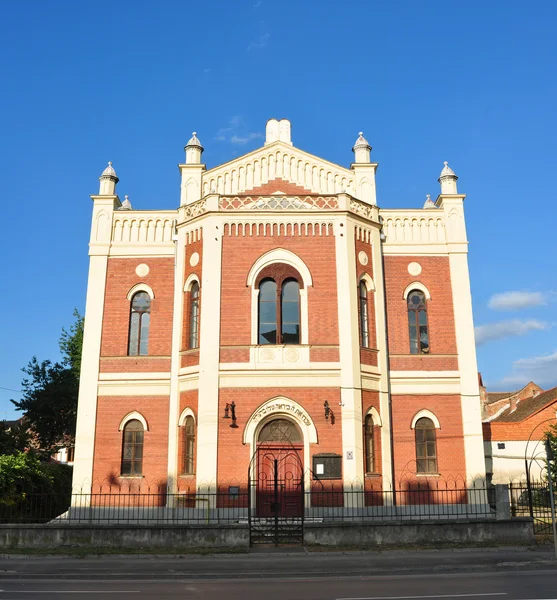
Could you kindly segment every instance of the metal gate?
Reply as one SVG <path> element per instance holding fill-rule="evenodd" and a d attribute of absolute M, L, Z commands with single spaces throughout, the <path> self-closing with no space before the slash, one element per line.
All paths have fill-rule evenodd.
<path fill-rule="evenodd" d="M 525 483 L 511 483 L 509 487 L 511 499 L 511 513 L 513 517 L 525 517 L 530 516 L 533 520 L 534 534 L 551 534 L 552 530 L 552 520 L 550 490 L 547 481 L 535 481 L 528 479 Z"/>
<path fill-rule="evenodd" d="M 273 544 L 277 546 L 283 544 L 302 544 L 304 524 L 304 484 L 303 463 L 300 456 L 302 450 L 293 446 L 283 445 L 279 446 L 259 446 L 250 464 L 249 477 L 249 512 L 250 544 Z"/>

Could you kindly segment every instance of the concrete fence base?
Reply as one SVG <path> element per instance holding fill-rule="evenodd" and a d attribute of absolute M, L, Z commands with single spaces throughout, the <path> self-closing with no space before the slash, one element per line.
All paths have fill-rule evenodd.
<path fill-rule="evenodd" d="M 97 548 L 150 549 L 224 548 L 235 549 L 249 547 L 249 527 L 239 525 L 198 526 L 179 527 L 167 525 L 0 525 L 0 550 L 22 548 L 38 549 L 73 548 L 85 548 L 93 550 Z"/>
<path fill-rule="evenodd" d="M 461 521 L 452 520 L 429 522 L 375 523 L 370 525 L 357 523 L 319 524 L 308 524 L 304 529 L 304 543 L 309 546 L 353 546 L 360 547 L 405 546 L 444 544 L 460 545 L 491 544 L 508 544 L 529 545 L 535 543 L 532 519 L 516 519 L 511 520 Z"/>
<path fill-rule="evenodd" d="M 169 549 L 183 550 L 200 548 L 213 549 L 248 549 L 250 541 L 249 526 L 245 524 L 197 525 L 187 526 L 165 525 L 75 525 L 51 523 L 43 525 L 0 525 L 0 550 L 19 549 L 38 549 L 83 548 L 91 550 L 105 548 L 138 549 L 146 550 Z M 517 518 L 510 520 L 460 521 L 451 520 L 422 522 L 413 521 L 398 523 L 381 522 L 327 523 L 306 523 L 304 527 L 304 543 L 309 546 L 377 548 L 384 546 L 413 546 L 439 544 L 460 546 L 480 544 L 505 544 L 526 545 L 535 543 L 532 520 L 528 518 Z"/>

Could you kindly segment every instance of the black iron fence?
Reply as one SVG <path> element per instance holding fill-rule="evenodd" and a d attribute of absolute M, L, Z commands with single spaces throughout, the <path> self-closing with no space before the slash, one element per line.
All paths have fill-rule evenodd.
<path fill-rule="evenodd" d="M 380 480 L 371 482 L 347 484 L 341 481 L 320 482 L 312 480 L 307 490 L 300 486 L 298 498 L 294 487 L 270 506 L 257 483 L 238 485 L 201 486 L 169 493 L 167 485 L 147 486 L 100 486 L 91 490 L 81 489 L 63 497 L 31 490 L 7 501 L 0 499 L 0 523 L 117 524 L 172 524 L 193 525 L 237 523 L 246 524 L 253 520 L 279 518 L 302 519 L 306 522 L 349 522 L 495 518 L 495 509 L 491 490 L 481 479 L 475 482 L 428 480 L 416 480 L 401 482 L 393 489 L 385 490 L 378 487 Z M 522 505 L 525 496 L 518 494 L 516 516 L 528 516 L 528 508 Z M 512 497 L 518 493 L 513 487 Z"/>
<path fill-rule="evenodd" d="M 534 533 L 539 534 L 548 534 L 552 533 L 551 499 L 549 485 L 547 481 L 531 481 L 530 483 L 526 482 L 516 482 L 509 484 L 510 499 L 511 505 L 511 515 L 514 517 L 532 517 L 534 524 Z M 557 490 L 554 490 L 554 500 L 557 505 Z"/>

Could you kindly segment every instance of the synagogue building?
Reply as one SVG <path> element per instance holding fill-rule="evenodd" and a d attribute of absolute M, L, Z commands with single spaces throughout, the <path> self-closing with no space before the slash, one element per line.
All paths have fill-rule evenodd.
<path fill-rule="evenodd" d="M 377 164 L 371 160 L 371 146 L 360 133 L 343 167 L 293 146 L 290 121 L 270 119 L 263 147 L 210 169 L 203 161 L 204 149 L 195 132 L 185 147 L 185 161 L 180 166 L 180 207 L 167 210 L 134 209 L 127 197 L 122 202 L 116 189 L 119 180 L 111 163 L 103 172 L 93 204 L 85 327 L 74 470 L 74 486 L 129 482 L 162 483 L 172 490 L 245 485 L 249 477 L 264 486 L 279 478 L 309 489 L 317 481 L 358 482 L 367 489 L 381 491 L 404 479 L 485 477 L 485 470 L 463 195 L 457 191 L 457 177 L 446 161 L 439 177 L 440 191 L 436 200 L 407 199 L 411 208 L 384 209 L 376 185 Z"/>

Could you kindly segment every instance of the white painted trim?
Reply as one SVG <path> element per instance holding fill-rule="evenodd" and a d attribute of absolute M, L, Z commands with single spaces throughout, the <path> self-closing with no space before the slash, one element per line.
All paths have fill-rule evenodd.
<path fill-rule="evenodd" d="M 313 285 L 311 274 L 307 266 L 302 259 L 292 252 L 282 248 L 276 248 L 264 254 L 257 259 L 252 266 L 248 274 L 246 286 L 253 287 L 260 271 L 269 265 L 277 263 L 287 264 L 297 269 L 301 276 L 304 283 L 305 288 Z"/>
<path fill-rule="evenodd" d="M 258 312 L 259 308 L 258 303 L 259 293 L 259 289 L 252 285 L 251 290 L 251 345 L 253 346 L 257 345 L 258 341 Z M 302 334 L 304 329 L 306 329 L 302 327 Z"/>
<path fill-rule="evenodd" d="M 169 388 L 168 409 L 168 435 L 167 458 L 167 483 L 168 491 L 171 495 L 177 491 L 177 483 L 179 467 L 178 462 L 178 422 L 180 407 L 180 389 L 178 377 L 181 361 L 180 350 L 181 346 L 183 322 L 183 311 L 184 295 L 182 291 L 185 269 L 185 253 L 187 235 L 183 228 L 177 231 L 174 244 L 174 277 L 173 300 L 172 331 L 170 375 L 171 379 Z M 173 505 L 175 497 L 171 496 L 168 503 L 169 507 Z"/>
<path fill-rule="evenodd" d="M 236 372 L 220 373 L 219 378 L 219 388 L 259 388 L 274 387 L 283 388 L 289 387 L 296 388 L 304 387 L 315 388 L 339 387 L 341 383 L 340 372 L 319 372 L 319 371 L 300 373 L 293 372 L 259 371 L 252 372 Z"/>
<path fill-rule="evenodd" d="M 185 424 L 185 419 L 189 416 L 190 416 L 194 419 L 194 423 L 196 423 L 196 419 L 195 415 L 193 411 L 190 407 L 186 407 L 182 412 L 180 416 L 178 422 L 178 426 L 182 428 Z"/>
<path fill-rule="evenodd" d="M 196 481 L 210 482 L 210 490 L 216 491 L 218 455 L 217 457 L 219 414 L 219 379 L 218 374 L 220 346 L 222 253 L 222 227 L 217 227 L 219 219 L 211 214 L 204 218 L 206 232 L 212 232 L 203 236 L 203 263 L 201 289 L 200 312 L 202 321 L 200 329 L 197 422 L 196 442 L 197 450 Z"/>
<path fill-rule="evenodd" d="M 421 418 L 429 418 L 434 424 L 437 429 L 441 429 L 439 421 L 435 414 L 430 411 L 426 409 L 422 409 L 413 417 L 411 425 L 411 429 L 415 429 L 417 421 Z"/>
<path fill-rule="evenodd" d="M 246 444 L 257 441 L 256 435 L 264 424 L 265 424 L 272 418 L 279 416 L 287 416 L 298 424 L 303 434 L 305 440 L 307 434 L 308 443 L 318 443 L 317 431 L 313 419 L 307 410 L 297 402 L 284 396 L 277 396 L 263 402 L 258 408 L 253 411 L 246 423 L 243 436 L 243 443 Z M 290 405 L 291 409 L 285 408 L 274 409 L 267 414 L 261 416 L 261 411 L 263 411 L 267 405 L 273 406 L 277 403 L 282 403 Z M 304 422 L 298 415 L 305 414 L 310 420 L 309 424 Z"/>
<path fill-rule="evenodd" d="M 134 295 L 139 292 L 143 291 L 148 293 L 152 301 L 155 297 L 154 293 L 151 287 L 144 283 L 138 283 L 132 287 L 129 291 L 127 295 L 127 300 L 131 301 Z"/>
<path fill-rule="evenodd" d="M 368 273 L 364 273 L 360 278 L 360 282 L 363 281 L 365 282 L 366 286 L 368 292 L 375 292 L 376 288 L 372 278 L 371 277 Z"/>
<path fill-rule="evenodd" d="M 362 430 L 363 421 L 362 408 L 360 352 L 358 304 L 358 279 L 356 269 L 355 230 L 353 221 L 344 216 L 338 219 L 335 228 L 335 252 L 339 343 L 341 402 L 341 419 L 343 470 L 344 481 L 364 480 L 364 454 Z M 345 498 L 345 506 L 350 503 L 353 499 Z"/>
<path fill-rule="evenodd" d="M 407 300 L 409 293 L 414 290 L 418 290 L 423 292 L 427 300 L 431 300 L 431 295 L 428 289 L 423 283 L 416 281 L 407 286 L 403 294 L 403 300 Z"/>
<path fill-rule="evenodd" d="M 132 420 L 138 420 L 142 424 L 145 431 L 149 430 L 147 422 L 145 418 L 137 411 L 133 411 L 124 416 L 120 423 L 118 430 L 122 431 L 127 423 Z"/>
<path fill-rule="evenodd" d="M 116 381 L 127 382 L 137 380 L 152 380 L 168 382 L 170 379 L 170 372 L 117 372 L 113 373 L 99 373 L 99 382 L 104 381 Z"/>
<path fill-rule="evenodd" d="M 200 290 L 201 288 L 201 284 L 199 278 L 195 273 L 191 273 L 188 277 L 184 285 L 184 292 L 189 292 L 190 288 L 194 281 L 198 283 Z"/>
<path fill-rule="evenodd" d="M 311 274 L 305 263 L 294 253 L 284 249 L 280 248 L 269 251 L 259 257 L 252 266 L 248 274 L 247 281 L 247 287 L 251 287 L 251 345 L 254 346 L 258 345 L 258 316 L 259 308 L 258 304 L 259 290 L 255 285 L 258 274 L 269 265 L 278 263 L 287 264 L 295 268 L 300 274 L 304 285 L 299 290 L 300 297 L 301 337 L 301 345 L 307 345 L 309 340 L 309 315 L 307 291 L 307 287 L 313 285 Z"/>
<path fill-rule="evenodd" d="M 376 408 L 374 407 L 370 407 L 364 416 L 364 422 L 367 415 L 372 415 L 374 425 L 377 426 L 382 427 L 382 420 Z"/>

